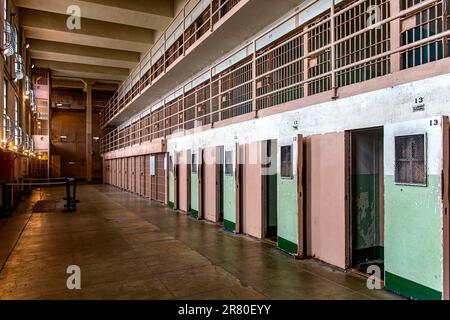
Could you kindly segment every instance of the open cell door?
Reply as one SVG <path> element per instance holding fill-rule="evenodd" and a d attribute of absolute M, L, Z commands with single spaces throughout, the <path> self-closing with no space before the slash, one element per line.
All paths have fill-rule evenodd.
<path fill-rule="evenodd" d="M 243 166 L 243 146 L 237 143 L 236 142 L 235 146 L 235 177 L 236 201 L 235 202 L 236 211 L 235 224 L 235 233 L 242 233 L 242 200 L 243 196 L 242 194 L 243 190 L 242 186 Z"/>
<path fill-rule="evenodd" d="M 297 256 L 301 257 L 305 257 L 305 214 L 304 210 L 305 206 L 303 185 L 304 181 L 304 141 L 302 135 L 297 135 L 297 198 L 298 232 L 298 243 Z"/>
<path fill-rule="evenodd" d="M 173 168 L 174 180 L 173 178 L 174 184 L 173 190 L 174 194 L 174 210 L 178 210 L 179 206 L 178 183 L 178 174 L 179 170 L 178 157 L 178 152 L 174 152 L 173 159 Z"/>
<path fill-rule="evenodd" d="M 277 231 L 276 238 L 278 247 L 282 250 L 297 257 L 303 257 L 305 253 L 304 248 L 305 243 L 304 240 L 305 236 L 304 227 L 304 206 L 303 177 L 303 138 L 301 134 L 295 137 L 285 138 L 278 140 L 276 165 L 277 171 L 276 177 L 277 185 L 276 194 L 277 198 Z"/>
<path fill-rule="evenodd" d="M 204 204 L 203 195 L 203 179 L 204 175 L 203 158 L 203 149 L 199 149 L 197 157 L 198 165 L 197 171 L 198 177 L 198 220 L 200 220 L 204 218 L 204 211 L 203 206 L 204 208 L 203 202 Z"/>
<path fill-rule="evenodd" d="M 203 219 L 213 222 L 218 222 L 218 191 L 217 193 L 218 183 L 217 178 L 218 148 L 214 147 L 204 149 L 203 154 L 204 155 L 203 162 L 203 192 L 204 196 L 203 201 Z"/>
<path fill-rule="evenodd" d="M 241 159 L 243 160 L 242 165 L 241 179 L 240 184 L 242 197 L 240 198 L 241 202 L 241 227 L 243 233 L 254 237 L 260 239 L 264 237 L 263 224 L 263 176 L 261 158 L 262 142 L 253 142 L 242 146 L 242 150 Z"/>
<path fill-rule="evenodd" d="M 348 210 L 348 135 L 345 131 L 312 136 L 305 138 L 306 150 L 304 154 L 306 169 L 307 221 L 307 251 L 309 256 L 313 256 L 320 260 L 344 269 L 349 266 L 348 225 L 349 215 Z"/>

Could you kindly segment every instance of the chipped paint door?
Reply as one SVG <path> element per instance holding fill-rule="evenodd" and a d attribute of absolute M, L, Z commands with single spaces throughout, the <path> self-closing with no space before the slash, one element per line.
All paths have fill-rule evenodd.
<path fill-rule="evenodd" d="M 344 269 L 349 266 L 348 253 L 348 171 L 348 135 L 344 132 L 311 136 L 305 139 L 307 146 L 305 155 L 307 168 L 307 201 L 308 205 L 307 214 L 307 245 L 308 255 L 313 256 L 318 259 Z"/>

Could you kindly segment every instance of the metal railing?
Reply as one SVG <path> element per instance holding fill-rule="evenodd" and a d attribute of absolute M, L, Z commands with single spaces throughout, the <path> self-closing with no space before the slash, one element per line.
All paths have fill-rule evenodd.
<path fill-rule="evenodd" d="M 346 2 L 330 9 L 308 23 L 298 26 L 285 36 L 257 50 L 258 39 L 235 53 L 248 52 L 247 56 L 224 70 L 220 70 L 221 62 L 212 66 L 204 79 L 200 76 L 189 85 L 184 86 L 181 93 L 172 92 L 170 99 L 165 99 L 149 112 L 141 114 L 131 122 L 112 131 L 103 137 L 101 149 L 104 153 L 171 135 L 177 131 L 187 130 L 252 112 L 256 115 L 260 110 L 324 92 L 330 92 L 335 95 L 337 89 L 376 78 L 405 69 L 449 57 L 450 41 L 450 0 L 427 0 L 417 1 L 412 5 L 400 7 L 398 0 L 356 0 Z M 369 8 L 375 4 L 380 10 L 379 20 L 371 24 L 365 24 L 369 19 Z M 285 20 L 293 19 L 298 12 Z M 232 59 L 228 56 L 224 61 Z"/>
<path fill-rule="evenodd" d="M 108 102 L 102 114 L 101 121 L 101 125 L 104 126 L 117 114 L 126 107 L 129 103 L 160 78 L 173 63 L 186 54 L 193 44 L 205 34 L 214 29 L 214 25 L 218 22 L 235 6 L 242 0 L 191 0 L 186 3 L 183 9 L 175 18 L 155 44 L 145 55 L 113 96 Z M 192 5 L 197 2 L 195 6 Z"/>

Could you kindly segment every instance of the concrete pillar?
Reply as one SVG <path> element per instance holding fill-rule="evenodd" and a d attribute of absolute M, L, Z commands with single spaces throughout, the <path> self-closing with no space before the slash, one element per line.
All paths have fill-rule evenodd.
<path fill-rule="evenodd" d="M 83 80 L 85 85 L 86 99 L 86 179 L 87 183 L 92 182 L 93 170 L 93 149 L 92 145 L 93 141 L 92 130 L 92 88 L 96 81 Z"/>

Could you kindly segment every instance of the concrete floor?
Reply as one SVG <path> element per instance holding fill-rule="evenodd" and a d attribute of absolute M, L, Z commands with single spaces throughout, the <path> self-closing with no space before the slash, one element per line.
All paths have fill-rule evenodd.
<path fill-rule="evenodd" d="M 42 213 L 31 213 L 32 206 L 38 199 L 59 200 L 65 195 L 62 189 L 50 189 L 44 193 L 34 192 L 30 199 L 23 203 L 12 218 L 0 219 L 0 266 L 4 266 L 0 274 L 0 299 L 399 299 L 399 297 L 384 290 L 368 290 L 364 278 L 337 270 L 314 260 L 296 260 L 286 255 L 271 245 L 243 236 L 236 236 L 223 231 L 220 226 L 203 222 L 197 222 L 183 214 L 177 214 L 162 205 L 108 186 L 83 185 L 78 190 L 80 202 L 75 213 L 52 212 Z M 69 265 L 78 265 L 81 269 L 81 290 L 69 291 L 66 286 L 67 275 L 66 270 Z"/>

